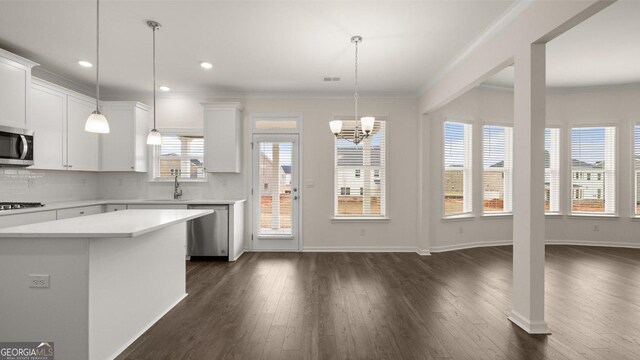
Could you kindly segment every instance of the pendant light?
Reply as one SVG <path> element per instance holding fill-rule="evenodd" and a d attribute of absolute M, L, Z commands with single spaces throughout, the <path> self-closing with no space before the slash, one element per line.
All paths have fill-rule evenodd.
<path fill-rule="evenodd" d="M 149 133 L 147 139 L 147 145 L 161 145 L 162 139 L 161 133 L 156 129 L 156 47 L 155 34 L 156 30 L 160 29 L 161 25 L 157 22 L 150 20 L 146 24 L 152 29 L 153 35 L 153 129 Z"/>
<path fill-rule="evenodd" d="M 332 132 L 337 138 L 349 141 L 357 145 L 365 138 L 368 138 L 373 130 L 375 122 L 375 117 L 361 117 L 358 123 L 358 100 L 359 96 L 358 91 L 358 44 L 363 41 L 361 36 L 353 36 L 350 41 L 355 44 L 355 90 L 354 94 L 355 110 L 355 115 L 356 123 L 353 135 L 353 137 L 346 137 L 341 135 L 343 124 L 341 120 L 334 120 L 329 123 L 330 128 Z M 359 122 L 362 130 L 359 129 Z"/>
<path fill-rule="evenodd" d="M 97 5 L 96 9 L 97 13 L 96 24 L 96 110 L 89 115 L 85 124 L 85 131 L 95 133 L 109 133 L 110 131 L 108 120 L 106 118 L 99 110 L 99 91 L 100 87 L 99 82 L 99 64 L 100 44 L 99 40 L 100 38 L 99 34 L 100 30 L 99 24 L 100 14 L 99 16 L 100 6 L 99 0 L 97 0 Z"/>

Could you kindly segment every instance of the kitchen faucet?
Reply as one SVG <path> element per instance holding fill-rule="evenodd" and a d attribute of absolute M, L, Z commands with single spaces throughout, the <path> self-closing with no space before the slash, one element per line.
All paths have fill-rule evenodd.
<path fill-rule="evenodd" d="M 179 172 L 176 168 L 174 182 L 174 195 L 173 193 L 174 200 L 178 200 L 182 195 L 183 193 L 181 188 L 180 190 L 180 184 L 178 180 Z"/>

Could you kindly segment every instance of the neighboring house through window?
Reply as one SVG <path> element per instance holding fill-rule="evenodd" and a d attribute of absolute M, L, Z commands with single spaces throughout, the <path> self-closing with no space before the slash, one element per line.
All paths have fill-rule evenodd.
<path fill-rule="evenodd" d="M 335 179 L 335 201 L 334 216 L 338 218 L 361 217 L 367 218 L 386 217 L 386 121 L 376 119 L 372 134 L 357 145 L 342 139 L 335 139 L 335 165 L 334 169 Z M 352 137 L 355 129 L 355 121 L 343 120 L 342 134 L 346 137 Z"/>
<path fill-rule="evenodd" d="M 544 207 L 546 213 L 560 213 L 560 128 L 545 128 L 545 200 Z"/>
<path fill-rule="evenodd" d="M 444 121 L 444 169 L 443 188 L 444 196 L 443 200 L 444 204 L 443 209 L 445 217 L 472 213 L 472 124 L 452 121 Z"/>
<path fill-rule="evenodd" d="M 184 134 L 180 131 L 173 132 L 161 131 L 162 135 L 162 144 L 153 148 L 152 181 L 168 181 L 173 180 L 176 173 L 181 180 L 206 181 L 206 176 L 204 170 L 204 140 L 202 135 L 194 135 Z"/>

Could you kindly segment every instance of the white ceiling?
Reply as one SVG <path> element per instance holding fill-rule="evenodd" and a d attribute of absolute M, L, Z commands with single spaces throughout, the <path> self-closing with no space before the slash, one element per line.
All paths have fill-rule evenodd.
<path fill-rule="evenodd" d="M 553 88 L 567 88 L 621 85 L 640 83 L 640 1 L 619 1 L 548 43 L 547 48 L 547 86 Z M 513 68 L 510 67 L 493 76 L 486 84 L 501 86 L 513 86 Z"/>
<path fill-rule="evenodd" d="M 165 84 L 178 91 L 306 93 L 347 93 L 353 90 L 353 47 L 349 40 L 352 35 L 362 35 L 364 40 L 360 48 L 361 91 L 365 94 L 415 94 L 456 55 L 498 19 L 512 5 L 513 1 L 262 1 L 135 1 L 102 0 L 101 5 L 101 73 L 104 92 L 150 92 L 152 84 L 152 33 L 145 23 L 147 19 L 157 20 L 163 27 L 157 34 L 157 57 L 158 85 Z M 0 46 L 39 63 L 47 70 L 89 87 L 94 85 L 95 69 L 85 69 L 77 65 L 78 60 L 85 59 L 95 63 L 95 0 L 59 1 L 0 1 Z M 214 63 L 212 71 L 203 71 L 198 65 L 203 59 Z M 341 77 L 343 81 L 328 83 L 320 81 L 323 76 Z"/>

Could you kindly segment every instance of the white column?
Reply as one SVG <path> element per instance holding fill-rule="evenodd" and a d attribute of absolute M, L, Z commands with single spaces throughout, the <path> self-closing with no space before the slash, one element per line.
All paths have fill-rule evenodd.
<path fill-rule="evenodd" d="M 371 138 L 365 138 L 362 143 L 363 143 L 363 173 L 361 174 L 363 181 L 363 214 L 367 215 L 371 214 L 371 172 L 370 168 L 371 162 Z"/>
<path fill-rule="evenodd" d="M 545 44 L 533 44 L 520 50 L 515 56 L 514 121 L 514 153 L 513 235 L 514 239 L 513 252 L 513 308 L 509 319 L 529 333 L 534 334 L 545 334 L 549 333 L 544 317 L 545 235 L 544 201 L 544 140 L 545 118 Z"/>
<path fill-rule="evenodd" d="M 270 180 L 270 189 L 272 200 L 272 207 L 271 228 L 275 230 L 280 229 L 280 174 L 279 143 L 273 141 L 272 146 L 272 166 Z"/>

